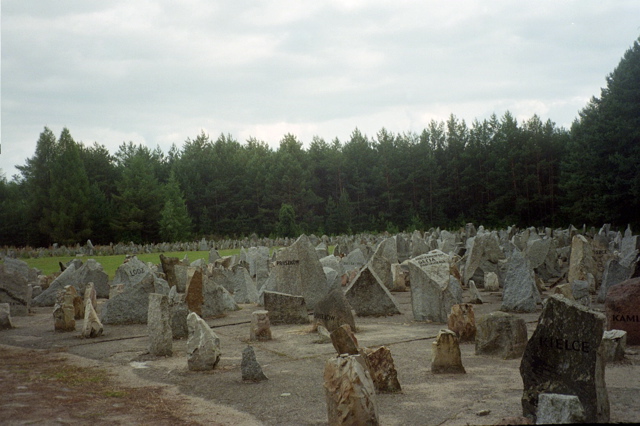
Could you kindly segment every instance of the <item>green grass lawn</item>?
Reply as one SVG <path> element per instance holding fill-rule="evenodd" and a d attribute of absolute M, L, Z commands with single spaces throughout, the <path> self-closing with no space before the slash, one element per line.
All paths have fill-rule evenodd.
<path fill-rule="evenodd" d="M 48 275 L 56 271 L 60 271 L 59 262 L 64 264 L 77 257 L 73 256 L 62 256 L 58 257 L 34 258 L 23 259 L 29 266 L 41 270 L 43 274 Z M 88 259 L 94 259 L 103 266 L 104 271 L 109 275 L 109 279 L 114 279 L 116 269 L 125 261 L 125 255 L 114 255 L 110 256 L 83 256 L 79 258 L 84 262 Z M 163 254 L 168 257 L 177 257 L 181 259 L 186 255 L 191 262 L 200 259 L 208 260 L 208 251 L 183 251 L 181 252 L 167 252 Z M 159 253 L 145 254 L 137 254 L 138 259 L 144 262 L 149 262 L 156 264 L 160 264 Z M 240 249 L 232 249 L 230 250 L 220 250 L 218 251 L 221 256 L 240 254 Z"/>

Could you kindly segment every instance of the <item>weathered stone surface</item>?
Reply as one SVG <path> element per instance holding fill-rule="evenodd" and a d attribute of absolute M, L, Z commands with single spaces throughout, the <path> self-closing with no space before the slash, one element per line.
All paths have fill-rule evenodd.
<path fill-rule="evenodd" d="M 57 300 L 53 310 L 54 326 L 54 330 L 58 332 L 64 332 L 75 331 L 75 320 L 74 297 L 78 294 L 74 291 L 72 291 L 73 287 L 71 286 L 65 286 L 65 288 L 58 291 Z"/>
<path fill-rule="evenodd" d="M 361 425 L 379 425 L 375 389 L 373 381 L 364 361 L 360 355 L 342 355 L 326 361 L 324 372 L 324 386 L 328 412 L 328 422 L 329 426 L 346 425 L 356 426 Z"/>
<path fill-rule="evenodd" d="M 304 297 L 277 292 L 264 291 L 264 304 L 265 310 L 269 311 L 269 319 L 272 324 L 304 324 L 309 323 L 309 318 L 307 308 Z"/>
<path fill-rule="evenodd" d="M 257 310 L 252 313 L 250 333 L 250 340 L 267 341 L 272 339 L 272 335 L 270 325 L 269 312 L 266 310 Z"/>
<path fill-rule="evenodd" d="M 526 347 L 527 341 L 527 329 L 525 319 L 503 312 L 494 312 L 479 317 L 476 323 L 475 352 L 476 355 L 487 355 L 499 357 L 503 359 L 512 359 L 521 357 Z"/>
<path fill-rule="evenodd" d="M 482 298 L 473 280 L 469 280 L 469 297 L 470 295 L 469 303 L 474 304 L 482 304 L 484 303 Z"/>
<path fill-rule="evenodd" d="M 640 344 L 640 278 L 633 278 L 612 287 L 608 292 L 605 301 L 605 310 L 607 321 L 607 329 L 612 329 L 623 330 L 627 332 L 627 343 L 630 345 L 636 345 Z"/>
<path fill-rule="evenodd" d="M 390 291 L 399 292 L 403 292 L 408 291 L 408 287 L 410 283 L 408 266 L 405 264 L 392 264 L 391 267 L 392 279 L 393 285 Z"/>
<path fill-rule="evenodd" d="M 535 312 L 537 308 L 537 304 L 541 302 L 541 298 L 535 282 L 534 272 L 529 263 L 519 251 L 515 250 L 510 257 L 504 283 L 503 298 L 501 310 L 508 312 Z"/>
<path fill-rule="evenodd" d="M 349 303 L 355 311 L 358 316 L 382 316 L 400 314 L 399 306 L 389 291 L 380 281 L 371 269 L 367 266 L 359 272 L 345 291 L 345 296 Z"/>
<path fill-rule="evenodd" d="M 156 356 L 172 356 L 172 344 L 173 338 L 171 324 L 170 310 L 168 296 L 161 294 L 151 293 L 149 296 L 149 302 L 147 328 L 149 337 L 149 354 Z"/>
<path fill-rule="evenodd" d="M 376 392 L 387 393 L 401 392 L 401 386 L 397 377 L 397 373 L 392 355 L 390 349 L 384 346 L 376 348 L 365 348 L 363 351 L 367 360 L 366 364 L 372 377 Z"/>
<path fill-rule="evenodd" d="M 411 254 L 411 247 L 409 241 L 402 235 L 399 234 L 394 237 L 396 241 L 396 248 L 398 263 L 401 263 L 410 258 Z"/>
<path fill-rule="evenodd" d="M 476 331 L 475 316 L 472 304 L 456 304 L 451 307 L 451 311 L 448 317 L 448 329 L 455 332 L 461 342 L 471 341 L 475 340 Z"/>
<path fill-rule="evenodd" d="M 317 333 L 319 337 L 319 339 L 313 343 L 322 343 L 320 344 L 327 343 L 331 343 L 332 341 L 331 336 L 329 332 L 324 326 L 318 324 L 317 329 Z"/>
<path fill-rule="evenodd" d="M 335 329 L 330 335 L 332 343 L 338 354 L 346 354 L 355 355 L 359 353 L 359 348 L 357 340 L 352 330 L 349 325 L 345 324 Z"/>
<path fill-rule="evenodd" d="M 450 275 L 449 256 L 438 250 L 433 250 L 426 254 L 421 255 L 406 262 L 409 268 L 411 287 L 411 297 L 413 314 L 416 321 L 432 321 L 438 323 L 446 323 L 451 307 L 455 304 L 462 303 L 462 289 L 458 281 Z"/>
<path fill-rule="evenodd" d="M 432 354 L 431 371 L 435 374 L 465 374 L 466 372 L 462 364 L 458 337 L 454 331 L 443 329 L 438 334 L 435 341 L 432 344 Z"/>
<path fill-rule="evenodd" d="M 411 238 L 411 257 L 415 257 L 426 253 L 430 251 L 430 249 L 425 240 L 419 231 L 417 230 L 412 233 Z"/>
<path fill-rule="evenodd" d="M 72 263 L 50 284 L 51 285 L 33 300 L 33 306 L 50 306 L 54 305 L 56 292 L 68 285 L 75 287 L 81 297 L 84 293 L 87 282 L 93 282 L 97 297 L 106 298 L 110 295 L 109 279 L 108 274 L 105 273 L 101 264 L 94 259 L 88 259 L 85 264 L 80 264 L 79 268 L 76 263 Z M 115 276 L 114 282 L 121 277 Z"/>
<path fill-rule="evenodd" d="M 29 269 L 27 264 L 21 260 L 5 258 L 4 263 L 0 263 L 0 303 L 8 303 L 10 307 L 10 314 L 13 316 L 27 316 L 31 302 L 31 295 L 29 292 Z M 55 300 L 55 291 L 54 294 L 51 306 Z"/>
<path fill-rule="evenodd" d="M 208 258 L 208 263 L 213 264 L 219 259 L 221 259 L 221 257 L 217 250 L 214 248 L 213 248 L 209 251 Z"/>
<path fill-rule="evenodd" d="M 589 282 L 582 280 L 576 280 L 571 283 L 571 292 L 573 300 L 582 305 L 586 307 L 590 307 L 591 305 L 590 287 Z"/>
<path fill-rule="evenodd" d="M 585 420 L 585 414 L 581 403 L 578 397 L 574 395 L 568 395 L 552 393 L 543 393 L 539 395 L 536 424 L 562 424 L 583 423 Z"/>
<path fill-rule="evenodd" d="M 571 300 L 575 300 L 573 296 L 572 288 L 572 284 L 570 283 L 566 283 L 556 286 L 553 290 L 553 294 L 558 294 L 563 296 Z"/>
<path fill-rule="evenodd" d="M 185 293 L 188 281 L 188 275 L 189 267 L 185 265 L 181 262 L 174 265 L 173 268 L 175 276 L 175 285 L 179 293 Z"/>
<path fill-rule="evenodd" d="M 187 317 L 189 336 L 187 342 L 187 353 L 188 369 L 192 371 L 199 371 L 212 370 L 218 363 L 221 355 L 220 348 L 220 341 L 218 337 L 203 319 L 199 317 L 196 313 L 192 312 Z"/>
<path fill-rule="evenodd" d="M 111 289 L 109 299 L 106 303 L 102 305 L 101 320 L 103 324 L 130 324 L 134 323 L 143 324 L 147 322 L 148 316 L 149 294 L 155 292 L 155 281 L 153 273 L 149 267 L 134 256 L 116 270 L 114 279 L 111 285 Z"/>
<path fill-rule="evenodd" d="M 625 358 L 625 354 L 627 339 L 627 332 L 622 330 L 609 330 L 604 332 L 603 339 L 601 343 L 602 349 L 601 351 L 605 362 L 612 362 L 621 361 Z"/>
<path fill-rule="evenodd" d="M 11 318 L 10 309 L 10 305 L 7 303 L 0 303 L 0 330 L 5 330 L 14 328 Z"/>
<path fill-rule="evenodd" d="M 486 272 L 484 275 L 484 290 L 487 291 L 492 292 L 496 292 L 500 290 L 499 280 L 498 275 L 494 272 Z"/>
<path fill-rule="evenodd" d="M 188 331 L 187 318 L 189 311 L 185 298 L 185 294 L 181 294 L 177 292 L 177 288 L 173 286 L 168 294 L 170 314 L 170 320 L 173 339 L 182 339 L 188 337 Z"/>
<path fill-rule="evenodd" d="M 583 235 L 575 235 L 572 239 L 570 260 L 567 281 L 570 283 L 576 280 L 587 280 L 587 274 L 590 273 L 595 276 L 595 267 L 592 247 L 588 240 Z"/>
<path fill-rule="evenodd" d="M 521 362 L 520 370 L 524 386 L 522 400 L 523 414 L 528 417 L 534 419 L 537 411 L 539 395 L 545 393 L 559 393 L 578 396 L 585 411 L 585 421 L 590 422 L 607 422 L 609 418 L 609 405 L 607 392 L 604 380 L 604 362 L 599 349 L 603 334 L 605 320 L 604 316 L 562 296 L 552 295 L 545 302 L 536 329 L 528 343 Z"/>
<path fill-rule="evenodd" d="M 352 251 L 348 253 L 346 257 L 342 258 L 341 264 L 346 274 L 354 270 L 359 271 L 367 262 L 365 256 L 360 248 L 357 248 Z"/>
<path fill-rule="evenodd" d="M 606 264 L 597 298 L 597 302 L 602 303 L 605 301 L 608 290 L 614 286 L 631 278 L 632 274 L 635 269 L 635 262 L 628 266 L 623 266 L 620 262 L 615 259 L 612 259 Z"/>
<path fill-rule="evenodd" d="M 498 239 L 495 233 L 485 232 L 467 240 L 467 247 L 466 260 L 464 272 L 463 282 L 468 283 L 469 280 L 473 278 L 474 274 L 478 268 L 484 265 L 483 274 L 489 272 L 488 267 L 495 268 L 495 266 L 500 260 L 505 258 L 505 254 L 500 248 Z M 483 275 L 479 278 L 482 279 Z"/>
<path fill-rule="evenodd" d="M 84 295 L 84 304 L 86 304 L 87 299 L 92 305 L 94 310 L 97 309 L 97 296 L 93 282 L 88 282 L 85 288 Z"/>
<path fill-rule="evenodd" d="M 92 338 L 99 337 L 103 332 L 103 326 L 98 316 L 92 303 L 90 298 L 85 298 L 84 302 L 85 306 L 84 321 L 81 334 L 83 338 Z"/>
<path fill-rule="evenodd" d="M 185 299 L 188 307 L 191 312 L 195 312 L 198 316 L 203 317 L 202 306 L 204 302 L 203 287 L 203 274 L 202 269 L 194 267 L 188 267 L 187 272 L 187 282 L 185 291 L 186 297 Z"/>
<path fill-rule="evenodd" d="M 317 304 L 313 315 L 314 319 L 318 324 L 322 324 L 329 332 L 333 332 L 337 328 L 344 324 L 348 324 L 352 330 L 356 330 L 355 320 L 353 315 L 351 306 L 340 288 L 335 288 L 321 300 Z"/>
<path fill-rule="evenodd" d="M 168 283 L 170 287 L 177 287 L 177 281 L 175 269 L 175 266 L 180 264 L 180 259 L 177 257 L 167 257 L 163 254 L 160 254 L 159 257 L 161 263 L 162 269 L 166 277 Z"/>
<path fill-rule="evenodd" d="M 237 310 L 238 308 L 232 296 L 227 292 L 225 288 L 212 281 L 208 276 L 203 274 L 202 278 L 203 286 L 203 294 L 202 317 L 206 318 L 223 316 L 225 310 Z"/>
<path fill-rule="evenodd" d="M 397 249 L 397 245 L 394 238 L 387 238 L 381 242 L 376 248 L 373 255 L 369 261 L 369 265 L 371 269 L 378 277 L 383 285 L 388 289 L 393 289 L 393 281 L 391 271 L 391 265 L 398 262 Z"/>
<path fill-rule="evenodd" d="M 252 346 L 248 346 L 243 350 L 242 355 L 241 368 L 242 380 L 247 381 L 258 382 L 268 380 L 256 358 L 254 350 Z"/>
<path fill-rule="evenodd" d="M 241 266 L 233 267 L 231 281 L 233 288 L 233 297 L 236 303 L 246 304 L 249 303 L 258 303 L 258 292 L 256 286 L 247 269 Z"/>
<path fill-rule="evenodd" d="M 325 275 L 317 255 L 307 236 L 303 235 L 297 239 L 295 243 L 278 251 L 276 255 L 275 265 L 271 273 L 273 276 L 275 286 L 274 290 L 282 293 L 300 296 L 304 297 L 306 304 L 309 309 L 314 309 L 317 302 L 323 298 L 328 292 Z"/>

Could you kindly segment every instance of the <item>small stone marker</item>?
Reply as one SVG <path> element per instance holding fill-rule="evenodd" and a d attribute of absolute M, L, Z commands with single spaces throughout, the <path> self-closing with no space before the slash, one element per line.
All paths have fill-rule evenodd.
<path fill-rule="evenodd" d="M 268 380 L 256 358 L 254 350 L 252 346 L 247 346 L 242 353 L 241 370 L 242 376 L 242 380 L 247 381 L 258 382 Z"/>
<path fill-rule="evenodd" d="M 435 374 L 465 374 L 466 372 L 462 364 L 458 338 L 455 332 L 443 328 L 438 334 L 435 341 L 432 344 L 432 354 L 431 371 Z"/>
<path fill-rule="evenodd" d="M 272 324 L 304 324 L 309 323 L 309 318 L 307 308 L 304 297 L 277 292 L 264 291 L 264 307 L 269 313 L 269 319 Z"/>
<path fill-rule="evenodd" d="M 270 327 L 269 311 L 265 310 L 257 310 L 252 313 L 251 321 L 250 336 L 250 340 L 267 341 L 272 339 L 272 335 Z"/>
<path fill-rule="evenodd" d="M 79 296 L 77 291 L 74 286 L 65 286 L 65 290 L 69 292 L 71 296 L 74 310 L 74 319 L 76 320 L 84 318 L 84 311 L 85 311 L 84 307 L 83 298 Z"/>
<path fill-rule="evenodd" d="M 156 356 L 172 356 L 172 344 L 173 338 L 171 326 L 170 313 L 168 297 L 162 294 L 152 293 L 149 296 L 149 302 L 147 326 L 149 337 L 149 354 Z"/>
<path fill-rule="evenodd" d="M 606 363 L 624 360 L 627 340 L 627 332 L 622 330 L 609 330 L 604 332 L 603 339 L 601 343 L 603 356 Z"/>
<path fill-rule="evenodd" d="M 527 329 L 525 320 L 514 315 L 498 311 L 479 317 L 476 323 L 475 352 L 476 355 L 487 355 L 499 357 L 503 359 L 512 359 L 521 357 L 527 345 Z"/>
<path fill-rule="evenodd" d="M 474 311 L 472 304 L 456 304 L 451 307 L 451 312 L 448 317 L 448 329 L 455 332 L 461 342 L 474 341 L 476 334 L 476 327 Z"/>
<path fill-rule="evenodd" d="M 92 338 L 99 337 L 103 332 L 103 326 L 95 310 L 90 298 L 85 298 L 85 307 L 84 322 L 81 334 L 83 338 Z"/>
<path fill-rule="evenodd" d="M 364 348 L 363 351 L 367 359 L 367 364 L 377 392 L 388 393 L 401 392 L 401 387 L 398 378 L 391 352 L 387 347 L 383 346 L 375 349 Z"/>
<path fill-rule="evenodd" d="M 640 278 L 633 278 L 611 287 L 607 294 L 605 301 L 605 310 L 607 321 L 607 329 L 612 329 L 623 330 L 627 332 L 627 343 L 630 345 L 636 345 L 640 344 Z"/>
<path fill-rule="evenodd" d="M 9 303 L 0 303 L 0 330 L 5 330 L 14 328 L 11 318 L 10 311 L 10 307 Z"/>
<path fill-rule="evenodd" d="M 88 299 L 93 306 L 94 310 L 97 309 L 97 297 L 95 287 L 93 282 L 89 282 L 86 286 L 84 293 L 84 304 L 85 306 Z"/>
<path fill-rule="evenodd" d="M 187 353 L 188 369 L 192 371 L 199 371 L 212 370 L 218 363 L 221 355 L 220 348 L 220 341 L 218 337 L 203 319 L 199 317 L 196 313 L 192 312 L 187 317 L 189 332 L 189 336 L 187 342 Z"/>
<path fill-rule="evenodd" d="M 576 280 L 571 283 L 571 293 L 575 301 L 588 308 L 591 306 L 591 298 L 589 290 L 590 286 L 588 281 L 582 280 Z"/>
<path fill-rule="evenodd" d="M 363 358 L 359 355 L 341 355 L 326 361 L 324 372 L 324 386 L 328 412 L 328 424 L 332 426 L 337 425 L 379 425 L 375 389 L 373 381 Z"/>
<path fill-rule="evenodd" d="M 500 291 L 499 280 L 497 274 L 494 272 L 486 272 L 484 275 L 484 287 L 485 291 L 491 292 L 495 292 Z"/>
<path fill-rule="evenodd" d="M 561 424 L 584 423 L 585 419 L 585 413 L 578 397 L 574 395 L 568 395 L 552 393 L 543 393 L 539 395 L 536 424 Z"/>
<path fill-rule="evenodd" d="M 484 303 L 478 290 L 473 280 L 469 280 L 468 284 L 469 286 L 469 292 L 470 298 L 469 303 L 474 304 L 482 304 Z"/>
<path fill-rule="evenodd" d="M 168 294 L 170 314 L 170 320 L 173 339 L 182 339 L 188 337 L 187 317 L 189 312 L 185 299 L 185 294 L 181 294 L 177 292 L 177 288 L 174 286 L 170 288 L 169 295 Z"/>
<path fill-rule="evenodd" d="M 552 295 L 545 301 L 538 325 L 527 345 L 520 367 L 524 388 L 522 399 L 523 415 L 535 420 L 540 394 L 552 392 L 560 392 L 578 397 L 585 411 L 585 422 L 609 422 L 609 402 L 604 377 L 604 363 L 599 349 L 604 331 L 605 316 L 561 296 Z"/>
<path fill-rule="evenodd" d="M 381 282 L 368 266 L 360 271 L 352 281 L 345 291 L 345 296 L 349 303 L 353 308 L 358 316 L 382 316 L 400 314 L 400 309 L 397 303 L 389 291 Z"/>
<path fill-rule="evenodd" d="M 353 315 L 351 306 L 340 288 L 335 288 L 315 305 L 313 317 L 316 322 L 325 326 L 328 331 L 332 332 L 343 324 L 348 324 L 352 330 L 356 330 L 355 320 Z"/>
<path fill-rule="evenodd" d="M 357 340 L 350 327 L 350 326 L 345 324 L 337 329 L 330 333 L 331 340 L 335 349 L 339 355 L 343 354 L 356 355 L 359 353 L 359 348 Z"/>
<path fill-rule="evenodd" d="M 54 324 L 54 330 L 64 332 L 75 331 L 75 312 L 74 303 L 73 303 L 75 291 L 71 292 L 72 286 L 66 286 L 65 288 L 58 291 L 56 303 L 53 310 Z"/>

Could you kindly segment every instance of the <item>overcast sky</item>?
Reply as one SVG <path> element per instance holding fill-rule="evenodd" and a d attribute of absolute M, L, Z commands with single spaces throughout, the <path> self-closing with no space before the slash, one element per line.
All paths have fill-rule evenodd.
<path fill-rule="evenodd" d="M 463 1 L 277 0 L 242 1 L 202 0 L 177 1 L 111 0 L 1 0 L 1 143 L 0 167 L 8 178 L 34 153 L 37 139 L 46 125 L 58 136 L 66 126 L 76 141 L 103 144 L 114 154 L 122 142 L 134 141 L 167 152 L 173 142 L 180 147 L 187 138 L 195 138 L 202 130 L 215 140 L 220 133 L 228 133 L 241 142 L 253 136 L 276 147 L 287 132 L 307 145 L 315 134 L 329 141 L 336 137 L 345 142 L 355 128 L 372 137 L 383 127 L 395 133 L 420 132 L 433 119 L 441 122 L 453 114 L 469 123 L 509 111 L 521 121 L 535 114 L 567 128 L 592 96 L 599 96 L 606 78 L 640 34 L 640 0 Z"/>

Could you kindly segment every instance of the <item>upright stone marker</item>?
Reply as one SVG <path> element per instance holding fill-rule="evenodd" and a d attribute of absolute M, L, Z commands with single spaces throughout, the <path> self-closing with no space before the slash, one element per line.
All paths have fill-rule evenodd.
<path fill-rule="evenodd" d="M 527 328 L 525 320 L 514 315 L 498 311 L 479 317 L 476 323 L 475 350 L 475 355 L 486 355 L 499 357 L 503 359 L 512 359 L 521 357 L 527 345 Z"/>
<path fill-rule="evenodd" d="M 258 382 L 268 380 L 256 358 L 254 350 L 252 346 L 247 346 L 242 353 L 241 370 L 242 376 L 242 380 L 247 381 Z"/>
<path fill-rule="evenodd" d="M 630 345 L 636 345 L 640 344 L 640 278 L 633 278 L 612 287 L 608 292 L 605 301 L 605 309 L 607 321 L 607 329 L 611 330 L 615 329 L 627 331 L 627 343 Z"/>
<path fill-rule="evenodd" d="M 149 294 L 155 292 L 155 281 L 153 273 L 149 267 L 135 257 L 133 257 L 119 267 L 116 271 L 114 279 L 111 285 L 109 300 L 102 306 L 101 319 L 103 324 L 130 324 L 134 323 L 143 324 L 147 322 L 148 316 Z"/>
<path fill-rule="evenodd" d="M 152 293 L 149 296 L 148 318 L 147 325 L 149 337 L 149 354 L 156 356 L 172 356 L 172 343 L 173 339 L 170 314 L 169 301 L 167 295 Z"/>
<path fill-rule="evenodd" d="M 534 273 L 529 261 L 524 257 L 520 251 L 514 250 L 508 262 L 508 268 L 505 278 L 501 310 L 508 312 L 535 312 L 537 308 L 537 304 L 541 302 L 541 298 L 535 282 Z"/>
<path fill-rule="evenodd" d="M 264 291 L 264 302 L 265 308 L 269 313 L 270 322 L 274 324 L 304 324 L 309 323 L 309 318 L 307 308 L 304 297 L 291 295 L 277 292 Z"/>
<path fill-rule="evenodd" d="M 538 405 L 539 395 L 543 393 L 559 393 L 567 395 L 577 395 L 585 411 L 585 421 L 590 422 L 609 422 L 609 403 L 604 377 L 605 364 L 599 351 L 604 329 L 605 317 L 601 314 L 590 310 L 575 302 L 558 295 L 552 295 L 545 302 L 537 327 L 528 343 L 521 362 L 520 370 L 524 386 L 522 401 L 523 413 L 526 417 L 535 419 Z"/>
<path fill-rule="evenodd" d="M 353 308 L 358 316 L 382 316 L 400 314 L 400 309 L 397 303 L 387 288 L 382 284 L 377 276 L 367 266 L 360 271 L 353 281 L 345 291 L 345 296 L 349 303 Z"/>
<path fill-rule="evenodd" d="M 10 307 L 9 303 L 0 303 L 0 330 L 5 330 L 14 328 L 11 319 L 10 311 Z"/>
<path fill-rule="evenodd" d="M 436 374 L 448 373 L 451 374 L 465 374 L 466 372 L 462 364 L 458 338 L 455 332 L 444 329 L 439 332 L 434 342 L 432 342 L 432 356 L 431 371 Z"/>
<path fill-rule="evenodd" d="M 353 315 L 351 306 L 340 288 L 335 288 L 326 296 L 318 302 L 314 311 L 314 320 L 318 323 L 323 325 L 331 333 L 337 328 L 344 324 L 348 324 L 352 330 L 356 330 L 355 320 Z"/>
<path fill-rule="evenodd" d="M 196 313 L 192 312 L 188 315 L 187 320 L 189 331 L 189 336 L 187 342 L 187 353 L 188 369 L 192 371 L 202 371 L 214 369 L 219 361 L 221 355 L 220 348 L 220 341 L 218 337 L 203 319 L 199 317 Z"/>

